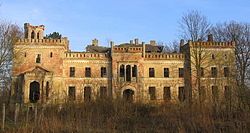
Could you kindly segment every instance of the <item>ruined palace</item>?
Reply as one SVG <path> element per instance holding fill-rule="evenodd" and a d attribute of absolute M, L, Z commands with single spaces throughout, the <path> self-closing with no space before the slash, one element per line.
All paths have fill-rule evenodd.
<path fill-rule="evenodd" d="M 192 41 L 184 42 L 184 40 L 180 40 L 180 51 L 172 53 L 163 52 L 163 46 L 160 46 L 153 40 L 148 43 L 142 42 L 137 39 L 132 40 L 128 43 L 116 44 L 111 40 L 110 47 L 104 47 L 99 45 L 97 39 L 92 40 L 92 44 L 89 44 L 84 52 L 74 52 L 69 49 L 69 42 L 66 37 L 59 39 L 44 39 L 44 31 L 45 25 L 33 26 L 28 23 L 24 23 L 24 38 L 16 38 L 14 45 L 14 52 L 17 56 L 13 60 L 12 91 L 11 92 L 12 98 L 18 101 L 26 103 L 43 103 L 73 101 L 80 102 L 92 101 L 92 100 L 109 98 L 148 103 L 171 102 L 182 102 L 191 97 L 193 99 L 199 99 L 203 101 L 224 101 L 231 100 L 235 86 L 235 42 L 217 42 L 213 41 L 213 36 L 209 35 L 207 41 Z"/>

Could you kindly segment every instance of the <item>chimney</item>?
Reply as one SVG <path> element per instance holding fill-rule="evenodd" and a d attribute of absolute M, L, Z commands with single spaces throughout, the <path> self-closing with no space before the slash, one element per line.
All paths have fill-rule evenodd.
<path fill-rule="evenodd" d="M 114 46 L 114 41 L 110 41 L 111 48 L 112 47 Z"/>
<path fill-rule="evenodd" d="M 208 35 L 208 40 L 207 41 L 209 42 L 213 42 L 213 35 L 211 34 Z"/>
<path fill-rule="evenodd" d="M 146 47 L 145 42 L 142 42 L 142 57 L 146 57 L 145 56 Z"/>
<path fill-rule="evenodd" d="M 184 39 L 181 39 L 180 42 L 180 46 L 184 46 Z"/>
<path fill-rule="evenodd" d="M 110 41 L 111 49 L 111 54 L 113 52 L 114 42 L 115 41 Z"/>
<path fill-rule="evenodd" d="M 137 37 L 135 40 L 135 45 L 138 45 L 139 43 L 139 39 Z"/>
<path fill-rule="evenodd" d="M 92 46 L 98 46 L 98 41 L 99 40 L 96 39 L 92 40 Z"/>
<path fill-rule="evenodd" d="M 155 46 L 156 45 L 156 41 L 155 40 L 151 40 L 150 43 L 150 45 Z"/>
<path fill-rule="evenodd" d="M 132 45 L 133 44 L 133 40 L 130 40 L 130 44 Z"/>

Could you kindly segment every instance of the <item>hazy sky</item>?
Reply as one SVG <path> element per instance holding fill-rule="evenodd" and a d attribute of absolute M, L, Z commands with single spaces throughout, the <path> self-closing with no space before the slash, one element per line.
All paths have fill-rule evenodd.
<path fill-rule="evenodd" d="M 70 48 L 75 51 L 83 51 L 86 45 L 90 44 L 93 38 L 97 38 L 101 46 L 108 46 L 107 41 L 110 40 L 115 41 L 116 44 L 127 42 L 132 39 L 138 38 L 142 41 L 148 42 L 151 40 L 161 41 L 166 43 L 180 39 L 178 33 L 180 29 L 178 27 L 178 22 L 183 14 L 191 10 L 198 10 L 209 19 L 210 22 L 214 23 L 234 20 L 244 22 L 250 22 L 250 0 L 0 0 L 0 19 L 8 20 L 21 26 L 26 22 L 30 23 L 32 25 L 45 25 L 45 33 L 50 33 L 54 31 L 57 31 L 70 40 Z"/>

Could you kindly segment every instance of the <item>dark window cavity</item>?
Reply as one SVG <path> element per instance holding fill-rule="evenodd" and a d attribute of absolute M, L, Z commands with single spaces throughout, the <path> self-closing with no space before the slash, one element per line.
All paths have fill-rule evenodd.
<path fill-rule="evenodd" d="M 71 86 L 70 85 L 68 92 L 69 100 L 71 101 L 75 100 L 75 87 Z"/>
<path fill-rule="evenodd" d="M 171 94 L 170 87 L 164 87 L 163 99 L 166 101 L 170 100 L 171 98 Z"/>
<path fill-rule="evenodd" d="M 169 77 L 169 68 L 164 68 L 164 77 Z"/>
<path fill-rule="evenodd" d="M 37 54 L 36 59 L 36 63 L 41 63 L 41 54 Z"/>
<path fill-rule="evenodd" d="M 149 77 L 155 77 L 155 72 L 154 68 L 149 68 Z"/>
<path fill-rule="evenodd" d="M 91 77 L 91 68 L 90 67 L 86 67 L 85 70 L 85 77 Z"/>
<path fill-rule="evenodd" d="M 101 77 L 107 77 L 107 74 L 106 67 L 101 67 Z"/>
<path fill-rule="evenodd" d="M 70 77 L 75 77 L 75 67 L 70 67 Z"/>
<path fill-rule="evenodd" d="M 150 100 L 156 100 L 156 88 L 154 87 L 149 87 L 149 90 Z"/>
<path fill-rule="evenodd" d="M 184 69 L 183 68 L 179 68 L 179 76 L 180 78 L 184 77 Z"/>

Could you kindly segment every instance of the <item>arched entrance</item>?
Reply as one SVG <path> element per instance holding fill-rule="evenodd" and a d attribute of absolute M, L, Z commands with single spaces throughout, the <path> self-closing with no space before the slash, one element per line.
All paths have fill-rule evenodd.
<path fill-rule="evenodd" d="M 133 100 L 134 95 L 134 91 L 130 89 L 127 89 L 123 91 L 123 99 L 127 101 L 132 102 Z"/>
<path fill-rule="evenodd" d="M 29 99 L 31 103 L 35 103 L 39 100 L 40 96 L 40 84 L 38 82 L 34 81 L 30 83 L 30 88 Z"/>

